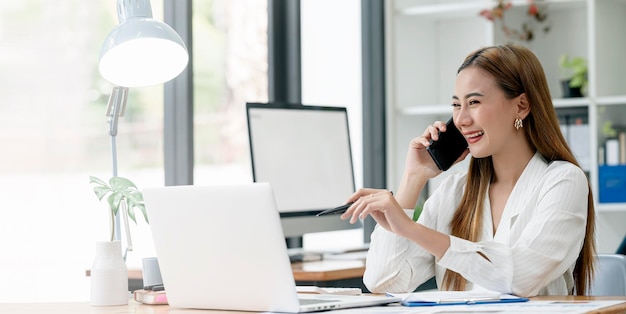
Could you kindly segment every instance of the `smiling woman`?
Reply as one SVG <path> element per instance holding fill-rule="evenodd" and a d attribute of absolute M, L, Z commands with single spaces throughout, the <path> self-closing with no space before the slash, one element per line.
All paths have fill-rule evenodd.
<path fill-rule="evenodd" d="M 485 289 L 522 296 L 549 295 L 585 295 L 593 277 L 595 246 L 595 214 L 593 197 L 588 180 L 561 133 L 541 64 L 533 52 L 521 45 L 508 44 L 481 48 L 470 53 L 458 69 L 453 100 L 455 126 L 467 138 L 471 154 L 468 170 L 447 177 L 428 199 L 417 222 L 413 222 L 403 209 L 413 208 L 419 194 L 429 181 L 442 173 L 425 153 L 432 140 L 438 140 L 439 132 L 447 132 L 446 125 L 440 121 L 435 122 L 409 143 L 405 173 L 396 197 L 390 197 L 386 191 L 363 189 L 348 200 L 358 202 L 341 217 L 345 219 L 369 214 L 378 222 L 368 254 L 364 282 L 371 292 L 410 292 L 435 275 L 439 290 L 460 290 Z M 468 157 L 467 151 L 460 159 Z M 373 198 L 362 197 L 374 194 Z"/>

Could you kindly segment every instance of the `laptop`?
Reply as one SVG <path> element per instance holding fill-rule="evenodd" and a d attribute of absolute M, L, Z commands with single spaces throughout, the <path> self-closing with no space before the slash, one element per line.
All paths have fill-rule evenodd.
<path fill-rule="evenodd" d="M 166 294 L 171 307 L 221 310 L 262 311 L 296 313 L 379 305 L 402 301 L 400 298 L 377 295 L 344 295 L 298 294 L 272 189 L 269 183 L 251 183 L 249 184 L 209 186 L 173 186 L 143 189 L 143 194 Z"/>

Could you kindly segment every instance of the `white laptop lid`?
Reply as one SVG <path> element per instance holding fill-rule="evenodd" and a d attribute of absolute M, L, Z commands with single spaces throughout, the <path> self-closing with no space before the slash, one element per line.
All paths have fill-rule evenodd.
<path fill-rule="evenodd" d="M 287 250 L 273 196 L 269 183 L 227 186 L 174 186 L 162 188 L 145 189 L 143 193 L 164 284 L 170 305 L 176 307 L 257 311 L 262 310 L 297 312 L 299 305 Z"/>
<path fill-rule="evenodd" d="M 279 217 L 271 187 L 268 183 L 249 183 L 251 184 L 216 186 L 174 186 L 144 189 L 143 193 L 161 273 L 170 306 L 174 307 L 208 309 L 256 311 L 297 312 L 326 309 L 330 307 L 314 306 L 304 310 L 300 305 Z M 394 302 L 392 298 L 357 296 L 320 296 L 324 299 L 349 299 L 351 304 L 333 303 L 331 308 L 337 308 L 378 304 Z"/>

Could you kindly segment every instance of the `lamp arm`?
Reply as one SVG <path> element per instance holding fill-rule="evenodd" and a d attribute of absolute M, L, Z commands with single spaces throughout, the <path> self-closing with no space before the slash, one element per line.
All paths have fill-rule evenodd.
<path fill-rule="evenodd" d="M 116 141 L 117 129 L 119 117 L 123 116 L 126 105 L 128 93 L 128 87 L 114 86 L 111 92 L 106 109 L 105 115 L 108 119 L 109 127 L 109 133 L 111 140 L 112 162 L 112 173 L 113 177 L 117 177 L 118 173 L 117 168 L 117 156 Z M 118 227 L 114 229 L 114 239 L 121 240 L 120 219 L 119 211 L 114 220 L 114 226 Z"/>
<path fill-rule="evenodd" d="M 117 134 L 118 121 L 119 117 L 123 116 L 125 110 L 128 94 L 128 87 L 114 86 L 111 92 L 107 106 L 105 114 L 109 120 L 109 134 L 112 136 L 116 136 Z"/>
<path fill-rule="evenodd" d="M 153 18 L 152 12 L 151 5 L 149 0 L 118 0 L 117 5 L 117 10 L 118 20 L 120 24 L 131 18 L 139 17 L 140 18 Z"/>

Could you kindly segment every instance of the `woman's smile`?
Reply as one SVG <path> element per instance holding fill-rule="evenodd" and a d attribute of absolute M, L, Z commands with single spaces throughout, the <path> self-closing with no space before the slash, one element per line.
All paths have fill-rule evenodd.
<path fill-rule="evenodd" d="M 484 134 L 484 131 L 475 131 L 477 132 L 465 133 L 464 134 L 464 135 L 469 145 L 477 142 L 481 140 Z"/>

